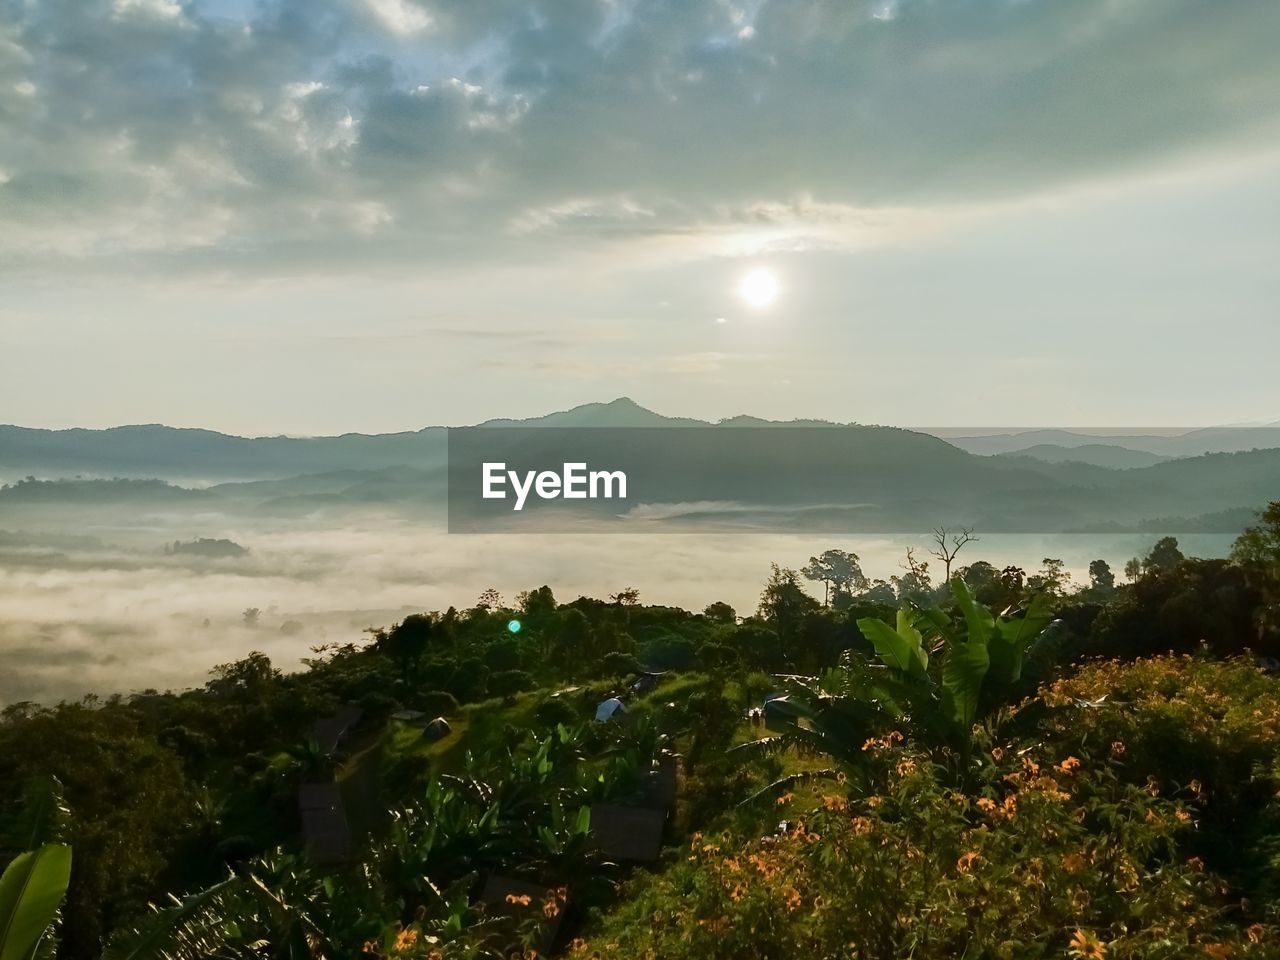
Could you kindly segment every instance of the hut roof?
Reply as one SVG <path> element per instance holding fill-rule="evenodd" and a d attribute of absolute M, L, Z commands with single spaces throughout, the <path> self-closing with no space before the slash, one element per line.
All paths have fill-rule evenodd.
<path fill-rule="evenodd" d="M 590 808 L 590 828 L 600 851 L 610 860 L 652 862 L 659 858 L 666 815 L 665 810 L 630 807 L 611 804 L 596 804 Z"/>
<path fill-rule="evenodd" d="M 675 805 L 678 783 L 678 758 L 674 756 L 665 756 L 647 775 L 643 784 L 641 805 L 647 808 L 669 812 Z"/>
<path fill-rule="evenodd" d="M 316 721 L 312 729 L 312 736 L 326 755 L 330 755 L 336 752 L 342 739 L 353 725 L 359 722 L 363 714 L 362 708 L 352 705 L 348 705 L 341 708 L 332 715 Z"/>
<path fill-rule="evenodd" d="M 351 856 L 353 848 L 352 838 L 338 786 L 334 783 L 304 784 L 299 787 L 298 800 L 303 836 L 308 853 L 315 862 L 322 864 L 342 862 Z"/>

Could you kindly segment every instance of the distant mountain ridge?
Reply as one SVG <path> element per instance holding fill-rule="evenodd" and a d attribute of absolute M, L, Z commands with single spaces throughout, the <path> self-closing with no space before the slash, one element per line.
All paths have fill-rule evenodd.
<path fill-rule="evenodd" d="M 864 529 L 890 532 L 942 524 L 968 524 L 985 531 L 1057 532 L 1142 529 L 1167 517 L 1188 529 L 1233 528 L 1280 493 L 1280 448 L 1171 458 L 1096 441 L 1074 445 L 1038 445 L 999 455 L 977 454 L 924 431 L 799 420 L 780 424 L 744 416 L 711 422 L 661 416 L 624 398 L 525 420 L 489 420 L 478 427 L 607 428 L 593 448 L 610 467 L 634 463 L 637 473 L 656 462 L 668 476 L 644 485 L 644 503 L 680 510 L 691 504 L 745 505 L 794 517 L 800 509 L 820 528 L 853 519 Z M 350 511 L 381 511 L 419 518 L 439 517 L 448 488 L 446 427 L 396 434 L 306 438 L 239 438 L 210 431 L 141 426 L 101 430 L 44 431 L 0 426 L 0 475 L 10 480 L 23 472 L 63 478 L 0 489 L 0 520 L 22 524 L 35 511 L 164 509 L 280 518 L 335 517 Z M 765 452 L 735 467 L 718 452 L 735 454 L 734 433 L 754 427 L 779 427 L 752 449 Z M 642 430 L 657 427 L 711 431 L 695 444 L 643 441 Z M 523 431 L 515 457 L 554 450 L 564 434 Z M 76 474 L 128 478 L 117 481 L 74 479 Z M 1018 434 L 983 439 L 1006 443 Z M 567 441 L 576 457 L 580 438 Z M 201 478 L 200 490 L 183 478 Z"/>
<path fill-rule="evenodd" d="M 1170 435 L 1147 434 L 1101 435 L 1054 429 L 946 437 L 947 442 L 975 454 L 992 455 L 1025 452 L 1031 448 L 1052 447 L 1072 449 L 1106 447 L 1118 448 L 1167 458 L 1197 456 L 1212 453 L 1230 453 L 1261 449 L 1280 448 L 1280 426 L 1269 425 L 1257 427 L 1208 427 Z"/>
<path fill-rule="evenodd" d="M 307 437 L 280 436 L 248 438 L 202 429 L 146 424 L 99 429 L 74 428 L 59 430 L 0 425 L 0 476 L 33 473 L 55 476 L 90 474 L 104 477 L 227 480 L 281 479 L 306 474 L 405 467 L 428 470 L 443 466 L 446 458 L 446 426 L 430 426 L 411 432 Z M 648 410 L 626 397 L 603 403 L 591 403 L 542 416 L 520 419 L 493 419 L 476 425 L 482 427 L 712 427 L 718 424 L 691 418 L 669 417 Z M 725 425 L 768 425 L 772 422 L 741 417 L 721 422 Z M 798 425 L 819 425 L 819 421 L 794 421 Z"/>
<path fill-rule="evenodd" d="M 1131 448 L 1097 443 L 1090 443 L 1072 447 L 1053 444 L 1037 444 L 1008 453 L 998 454 L 1003 457 L 1028 457 L 1048 463 L 1082 463 L 1110 469 L 1127 469 L 1151 466 L 1173 458 Z"/>
<path fill-rule="evenodd" d="M 27 474 L 54 477 L 96 476 L 193 482 L 292 480 L 294 497 L 333 491 L 334 481 L 301 482 L 298 478 L 353 472 L 367 479 L 370 473 L 401 469 L 433 475 L 445 467 L 447 458 L 447 428 L 435 425 L 408 432 L 310 437 L 240 437 L 208 430 L 148 424 L 95 430 L 80 428 L 61 430 L 0 426 L 0 478 L 11 479 Z M 1105 436 L 1061 430 L 1036 430 L 940 439 L 929 431 L 867 426 L 865 436 L 916 438 L 913 457 L 926 437 L 933 443 L 986 458 L 998 454 L 1010 469 L 1046 474 L 1063 484 L 1106 482 L 1106 471 L 1142 469 L 1172 458 L 1280 447 L 1280 425 L 1258 427 L 1216 427 L 1169 436 L 1147 435 Z M 856 425 L 812 420 L 777 422 L 741 415 L 714 423 L 693 418 L 663 416 L 624 397 L 603 403 L 591 403 L 542 416 L 484 421 L 479 427 L 680 427 L 684 428 L 791 427 L 835 427 Z M 397 485 L 391 477 L 383 477 L 378 483 Z"/>

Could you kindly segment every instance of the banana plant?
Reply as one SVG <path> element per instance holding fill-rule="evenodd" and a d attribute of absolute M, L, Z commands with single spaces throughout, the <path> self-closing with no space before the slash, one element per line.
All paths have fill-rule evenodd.
<path fill-rule="evenodd" d="M 961 780 L 968 777 L 974 723 L 1005 703 L 1016 690 L 1028 652 L 1053 618 L 1046 595 L 1036 595 L 1023 610 L 1006 609 L 997 613 L 977 603 L 959 575 L 949 583 L 959 617 L 936 607 L 907 606 L 899 610 L 893 625 L 876 618 L 860 618 L 857 626 L 875 650 L 876 660 L 868 663 L 858 656 L 845 656 L 840 668 L 823 678 L 788 678 L 785 682 L 795 714 L 782 734 L 735 748 L 744 753 L 770 752 L 793 747 L 819 752 L 837 761 L 841 772 L 856 774 L 866 739 L 887 729 L 902 729 L 932 751 L 957 758 Z M 830 775 L 834 769 L 795 774 L 770 785 L 763 793 L 793 784 L 797 781 Z"/>
<path fill-rule="evenodd" d="M 351 899 L 353 891 L 344 889 L 338 898 L 329 880 L 312 874 L 289 857 L 263 858 L 231 873 L 219 883 L 181 899 L 172 896 L 165 907 L 156 907 L 140 925 L 116 937 L 103 952 L 104 960 L 203 960 L 211 956 L 258 956 L 281 960 L 325 960 L 341 953 L 341 939 L 333 934 L 340 925 L 333 908 L 340 900 Z"/>
<path fill-rule="evenodd" d="M 0 960 L 33 960 L 55 921 L 70 880 L 72 857 L 71 847 L 64 844 L 44 844 L 38 848 L 21 854 L 11 862 L 0 877 Z"/>
<path fill-rule="evenodd" d="M 1047 594 L 1036 594 L 1021 612 L 1011 608 L 997 613 L 976 602 L 964 580 L 956 575 L 949 585 L 960 615 L 956 617 L 937 607 L 900 610 L 896 629 L 875 618 L 859 619 L 859 628 L 875 648 L 889 674 L 885 688 L 902 691 L 908 708 L 906 717 L 916 735 L 929 744 L 938 745 L 940 740 L 959 753 L 961 770 L 967 771 L 971 750 L 973 726 L 978 720 L 1004 704 L 1016 689 L 1029 650 L 1053 618 Z M 929 670 L 929 645 L 942 663 L 936 680 Z"/>

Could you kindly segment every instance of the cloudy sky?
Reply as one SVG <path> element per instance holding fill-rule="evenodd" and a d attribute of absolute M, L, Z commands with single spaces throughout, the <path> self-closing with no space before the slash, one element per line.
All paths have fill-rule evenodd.
<path fill-rule="evenodd" d="M 1280 419 L 1280 269 L 1280 5 L 1273 0 L 388 0 L 0 0 L 0 422 L 52 426 L 163 422 L 251 434 L 382 431 L 536 413 L 625 394 L 661 412 L 714 418 L 738 413 L 906 424 L 1192 425 Z M 765 281 L 766 306 L 742 297 L 744 276 Z"/>

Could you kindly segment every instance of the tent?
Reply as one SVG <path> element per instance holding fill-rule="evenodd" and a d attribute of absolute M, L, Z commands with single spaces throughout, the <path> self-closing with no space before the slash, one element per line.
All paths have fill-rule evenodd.
<path fill-rule="evenodd" d="M 766 719 L 789 718 L 795 718 L 798 714 L 796 707 L 791 702 L 789 696 L 784 695 L 771 698 L 765 701 L 763 705 L 763 714 Z"/>
<path fill-rule="evenodd" d="M 630 689 L 637 694 L 642 695 L 651 691 L 659 684 L 664 677 L 668 676 L 669 671 L 661 671 L 645 670 L 640 673 L 636 680 L 632 684 Z"/>
<path fill-rule="evenodd" d="M 598 722 L 613 719 L 616 714 L 621 713 L 626 713 L 626 707 L 619 698 L 614 697 L 601 702 L 596 709 L 595 718 Z"/>
<path fill-rule="evenodd" d="M 444 717 L 438 717 L 427 723 L 424 729 L 424 735 L 429 740 L 440 740 L 451 734 L 451 726 Z"/>

